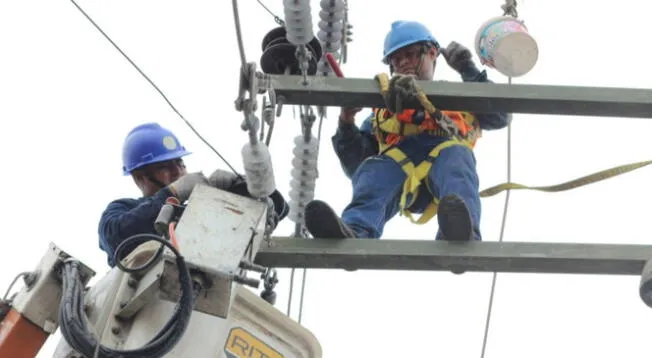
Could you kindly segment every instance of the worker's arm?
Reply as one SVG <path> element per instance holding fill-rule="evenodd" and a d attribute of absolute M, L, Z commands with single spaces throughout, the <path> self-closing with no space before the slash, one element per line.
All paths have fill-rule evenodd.
<path fill-rule="evenodd" d="M 453 41 L 444 49 L 440 49 L 441 53 L 450 67 L 460 74 L 464 82 L 476 82 L 493 83 L 489 80 L 485 70 L 480 71 L 475 64 L 472 58 L 472 54 L 470 50 L 462 45 Z M 504 128 L 508 125 L 511 119 L 511 114 L 500 112 L 489 113 L 483 112 L 473 112 L 483 130 L 492 130 Z"/>
<path fill-rule="evenodd" d="M 512 117 L 509 113 L 501 112 L 486 113 L 480 112 L 473 112 L 480 124 L 480 127 L 484 130 L 490 130 L 501 129 L 507 126 Z M 474 65 L 463 69 L 460 74 L 464 82 L 474 82 L 493 83 L 487 76 L 486 70 L 479 71 L 475 65 Z"/>
<path fill-rule="evenodd" d="M 121 242 L 127 238 L 136 234 L 147 233 L 155 234 L 154 222 L 167 198 L 174 195 L 168 188 L 163 188 L 152 196 L 138 200 L 132 199 L 122 199 L 111 202 L 102 214 L 99 225 L 99 233 L 100 247 L 108 254 L 108 263 L 112 268 L 115 264 L 113 257 L 116 249 Z M 125 247 L 124 255 L 133 250 L 137 244 L 132 247 Z"/>
<path fill-rule="evenodd" d="M 362 162 L 367 158 L 378 153 L 378 143 L 375 137 L 372 133 L 372 114 L 364 120 L 359 129 L 353 122 L 339 121 L 338 129 L 332 139 L 332 143 L 335 151 L 340 161 L 341 166 L 347 177 L 351 178 L 354 173 Z"/>

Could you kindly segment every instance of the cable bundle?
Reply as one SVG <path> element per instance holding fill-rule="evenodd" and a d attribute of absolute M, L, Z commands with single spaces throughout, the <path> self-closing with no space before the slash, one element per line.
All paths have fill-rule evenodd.
<path fill-rule="evenodd" d="M 138 244 L 151 240 L 155 240 L 168 247 L 176 255 L 181 291 L 181 296 L 178 304 L 171 318 L 157 334 L 143 347 L 131 350 L 115 350 L 101 345 L 88 326 L 88 322 L 84 310 L 84 286 L 80 277 L 79 267 L 80 263 L 75 260 L 69 260 L 63 263 L 61 269 L 61 276 L 63 288 L 62 297 L 59 309 L 60 325 L 61 331 L 64 338 L 72 348 L 85 357 L 112 358 L 155 358 L 164 357 L 181 339 L 189 323 L 194 306 L 197 292 L 193 289 L 193 283 L 187 266 L 184 259 L 178 251 L 169 241 L 152 234 L 140 234 L 131 237 L 122 242 L 116 250 L 116 257 L 127 245 Z M 137 268 L 129 270 L 139 270 L 143 268 Z"/>

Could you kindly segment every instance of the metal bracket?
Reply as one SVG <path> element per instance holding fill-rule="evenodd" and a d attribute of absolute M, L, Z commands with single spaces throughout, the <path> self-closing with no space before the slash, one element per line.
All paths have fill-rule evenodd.
<path fill-rule="evenodd" d="M 268 205 L 264 202 L 204 185 L 197 185 L 192 193 L 176 228 L 179 249 L 184 256 L 191 271 L 201 272 L 211 287 L 204 287 L 203 295 L 198 300 L 195 310 L 220 317 L 226 317 L 230 307 L 233 290 L 236 283 L 243 283 L 256 286 L 259 282 L 247 278 L 245 270 L 241 268 L 241 260 L 253 261 L 264 238 Z M 167 263 L 163 267 L 161 284 L 162 298 L 175 301 L 178 297 L 176 265 L 170 251 L 166 250 L 163 255 Z"/>
<path fill-rule="evenodd" d="M 250 62 L 241 67 L 239 85 L 238 96 L 235 102 L 236 111 L 244 111 L 246 114 L 255 111 L 257 107 L 256 95 L 258 94 L 258 82 L 256 72 L 256 65 L 254 62 Z M 246 98 L 247 93 L 250 95 Z"/>
<path fill-rule="evenodd" d="M 25 288 L 18 292 L 14 299 L 12 304 L 14 309 L 18 311 L 30 321 L 43 329 L 45 332 L 52 333 L 57 329 L 59 324 L 58 315 L 59 307 L 62 297 L 62 289 L 60 273 L 60 265 L 71 256 L 62 250 L 53 243 L 50 243 L 48 250 L 42 258 L 34 271 L 36 279 L 31 286 Z M 80 262 L 81 280 L 85 286 L 96 273 L 87 266 Z"/>

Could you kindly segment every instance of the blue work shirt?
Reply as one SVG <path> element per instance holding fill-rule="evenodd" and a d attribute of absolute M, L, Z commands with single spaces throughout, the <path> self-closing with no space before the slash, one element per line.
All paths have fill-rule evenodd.
<path fill-rule="evenodd" d="M 131 236 L 143 233 L 148 233 L 160 236 L 156 231 L 154 227 L 154 223 L 162 207 L 165 203 L 168 197 L 174 196 L 172 192 L 167 188 L 163 188 L 151 196 L 136 199 L 132 198 L 125 198 L 112 201 L 103 212 L 99 224 L 99 245 L 101 249 L 107 253 L 107 261 L 110 267 L 115 267 L 114 256 L 115 250 L 122 241 Z M 123 256 L 134 250 L 140 244 L 136 241 L 135 244 L 129 245 L 123 251 Z"/>
<path fill-rule="evenodd" d="M 335 134 L 332 138 L 332 144 L 345 174 L 350 178 L 365 159 L 378 154 L 378 142 L 372 131 L 372 124 L 373 114 L 364 120 L 359 128 L 354 124 L 345 124 L 341 122 Z M 500 112 L 494 113 L 483 113 L 473 112 L 477 119 L 482 130 L 493 130 L 505 128 L 509 123 L 511 116 L 507 113 Z M 473 67 L 462 72 L 461 76 L 464 82 L 477 82 L 492 83 L 487 76 L 486 71 L 480 71 Z M 420 134 L 409 140 L 400 147 L 409 151 L 411 147 L 407 142 L 419 141 L 424 147 L 432 147 L 438 143 L 442 142 L 443 137 L 437 137 L 427 134 Z M 413 158 L 413 160 L 420 161 L 420 158 Z M 406 155 L 411 156 L 407 151 Z M 423 156 L 425 157 L 426 151 Z"/>

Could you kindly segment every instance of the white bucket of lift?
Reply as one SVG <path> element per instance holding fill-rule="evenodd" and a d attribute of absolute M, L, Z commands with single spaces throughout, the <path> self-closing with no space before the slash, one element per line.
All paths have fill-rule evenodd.
<path fill-rule="evenodd" d="M 515 18 L 508 16 L 495 17 L 485 22 L 479 29 L 476 35 L 475 42 L 476 54 L 480 57 L 481 63 L 495 69 L 506 76 L 515 77 L 521 76 L 529 72 L 533 68 L 537 61 L 538 57 L 538 46 L 535 40 L 528 32 L 527 28 L 522 22 Z"/>

